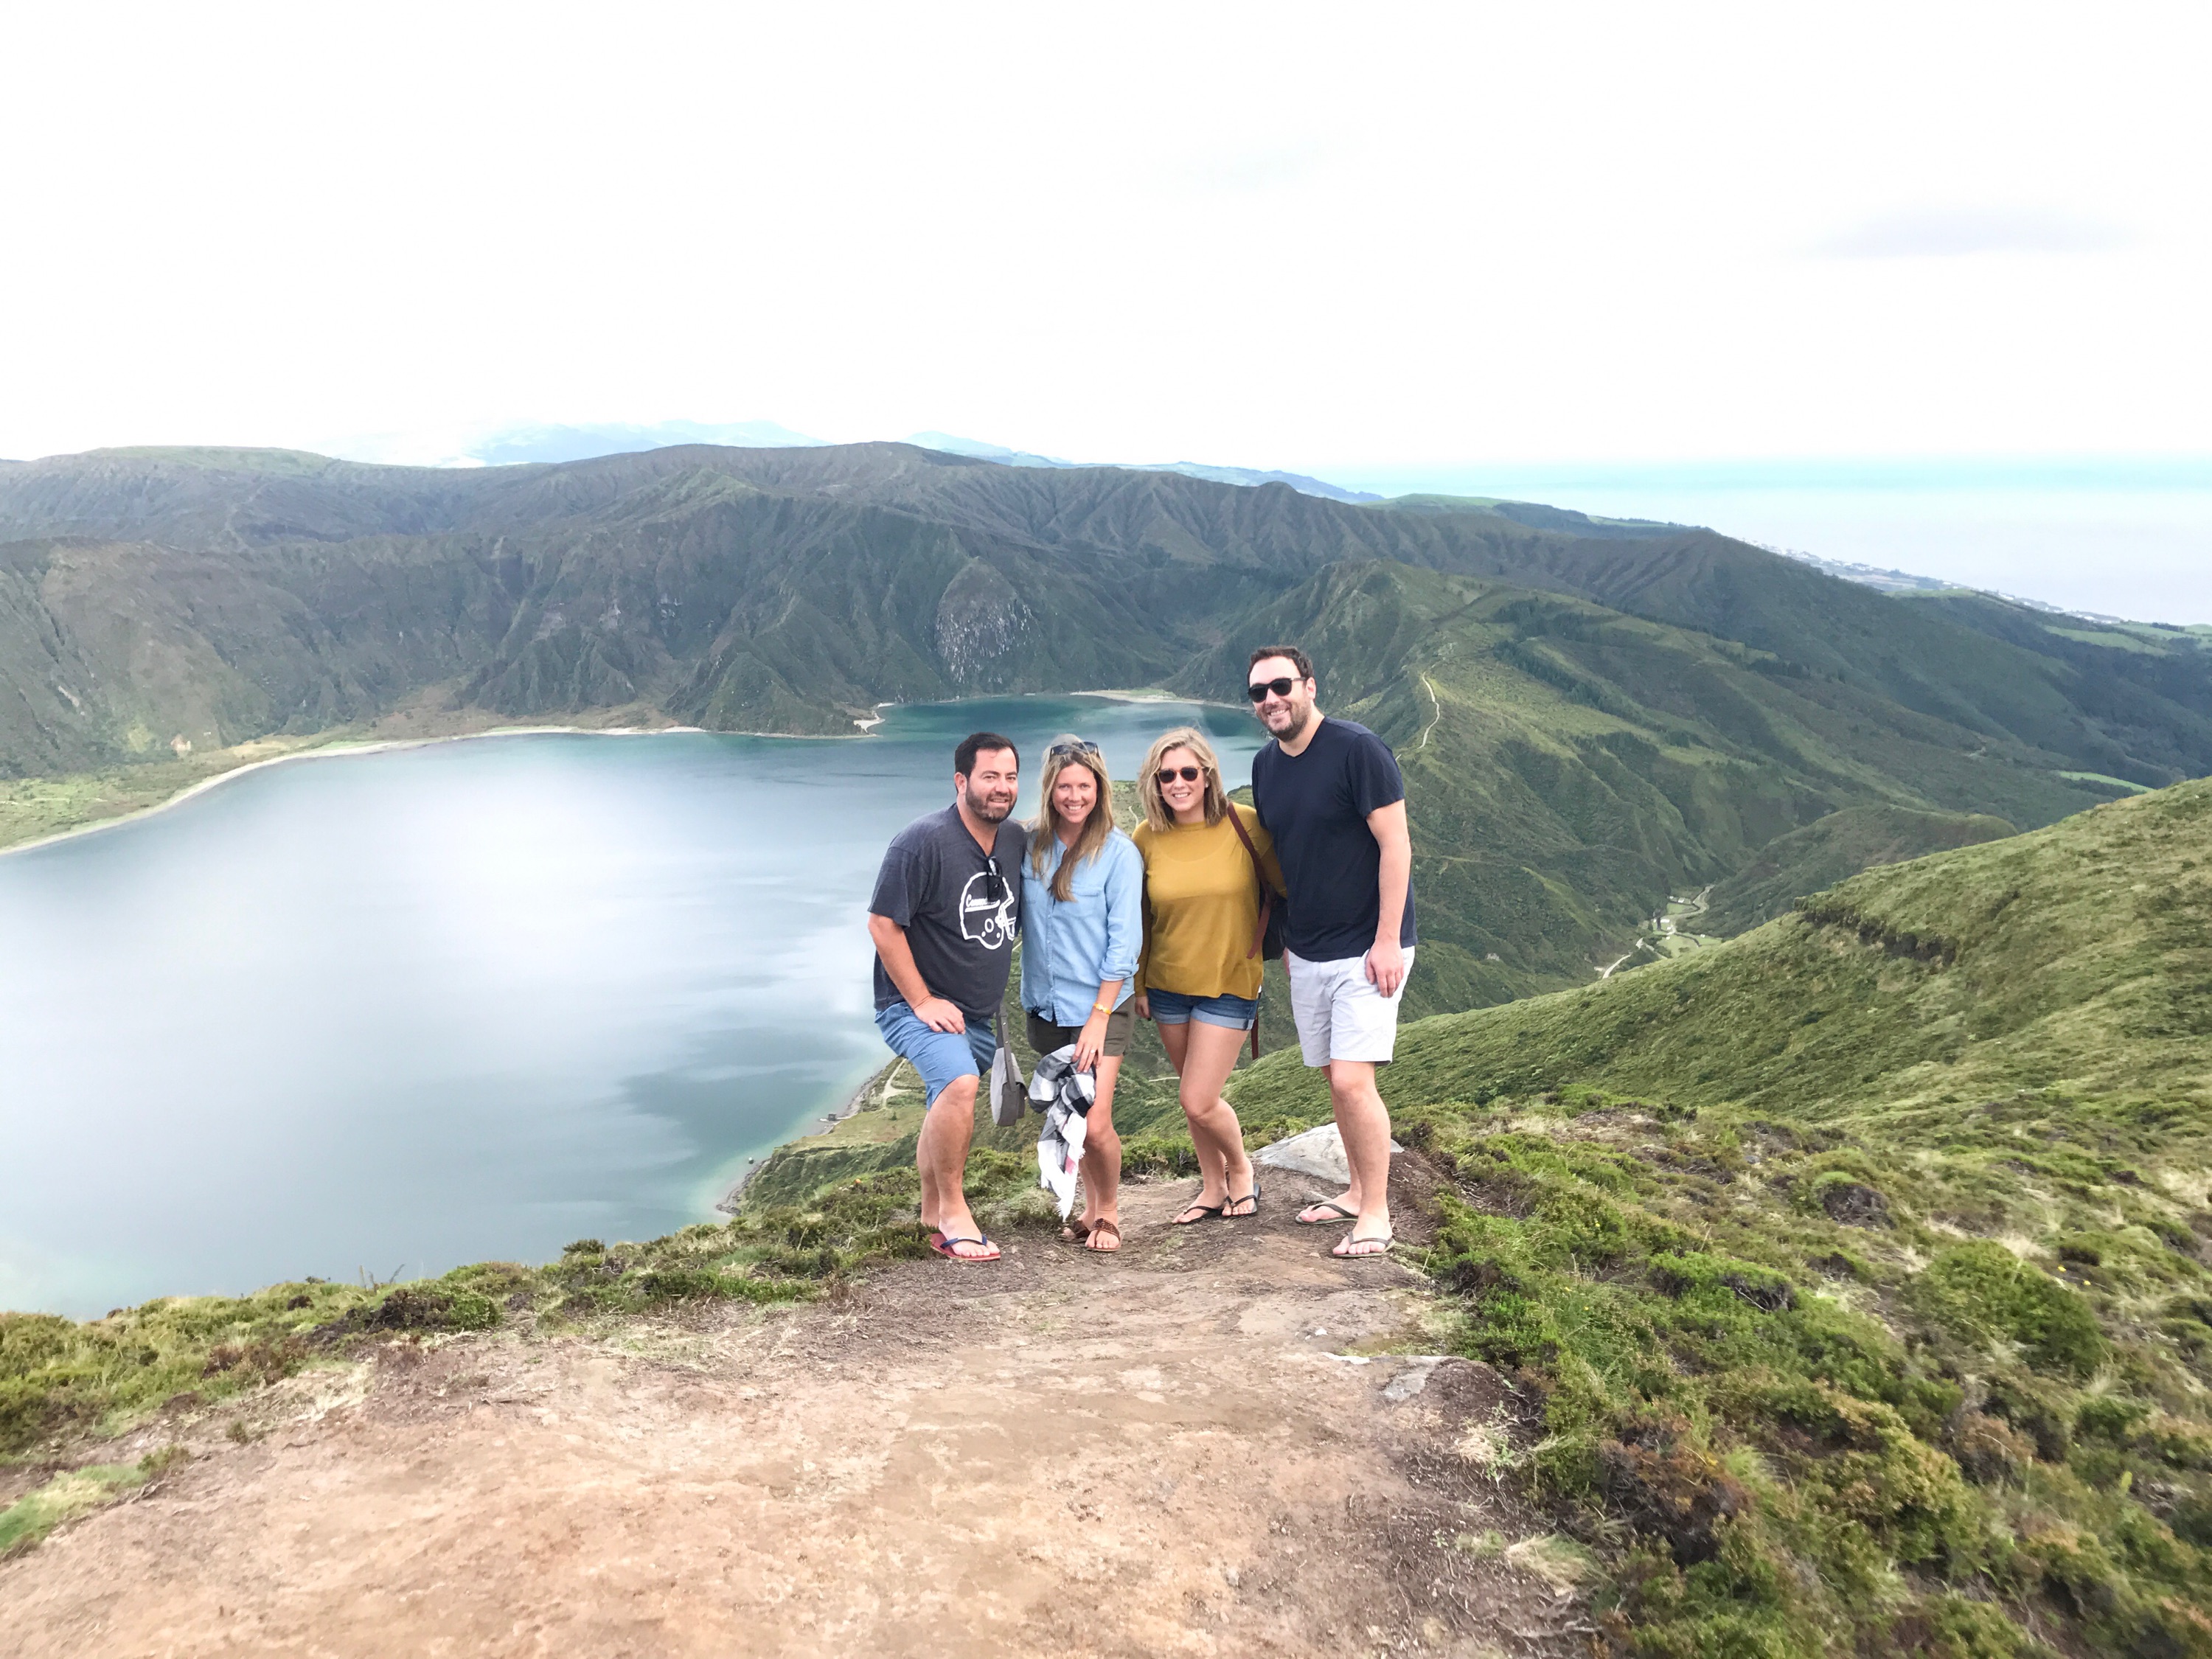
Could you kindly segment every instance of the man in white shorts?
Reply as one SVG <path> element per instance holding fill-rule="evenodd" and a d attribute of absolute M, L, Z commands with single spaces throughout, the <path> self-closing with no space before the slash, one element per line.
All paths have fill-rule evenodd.
<path fill-rule="evenodd" d="M 1376 1067 L 1392 1059 L 1400 1000 L 1416 945 L 1403 778 L 1389 748 L 1364 726 L 1322 715 L 1311 663 L 1297 647 L 1277 645 L 1254 652 L 1248 670 L 1248 690 L 1256 714 L 1275 739 L 1255 755 L 1250 772 L 1255 807 L 1275 846 L 1288 889 L 1284 933 L 1285 968 L 1304 1063 L 1328 1071 L 1334 1109 L 1350 1169 L 1350 1185 L 1340 1197 L 1311 1206 L 1297 1218 L 1304 1224 L 1353 1222 L 1333 1254 L 1346 1258 L 1382 1255 L 1392 1243 L 1387 1192 L 1391 1127 L 1376 1084 Z"/>

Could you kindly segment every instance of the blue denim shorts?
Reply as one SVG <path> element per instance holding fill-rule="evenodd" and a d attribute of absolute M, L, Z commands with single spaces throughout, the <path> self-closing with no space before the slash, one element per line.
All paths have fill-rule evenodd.
<path fill-rule="evenodd" d="M 905 1000 L 897 1001 L 877 1012 L 874 1021 L 890 1049 L 914 1066 L 924 1082 L 926 1105 L 933 1104 L 944 1088 L 962 1076 L 982 1077 L 988 1073 L 998 1048 L 994 1033 L 988 1023 L 979 1024 L 970 1017 L 964 1034 L 936 1031 L 921 1020 Z"/>
<path fill-rule="evenodd" d="M 1194 996 L 1149 988 L 1146 993 L 1152 1019 L 1160 1025 L 1184 1024 L 1194 1021 L 1226 1029 L 1248 1030 L 1255 1023 L 1258 1000 L 1225 994 L 1207 997 Z"/>

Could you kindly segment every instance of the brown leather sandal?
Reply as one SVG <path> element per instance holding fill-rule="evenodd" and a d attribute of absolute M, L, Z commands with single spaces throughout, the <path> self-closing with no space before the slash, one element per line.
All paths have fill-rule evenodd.
<path fill-rule="evenodd" d="M 1114 1220 L 1103 1218 L 1091 1224 L 1085 1246 L 1087 1250 L 1095 1254 L 1112 1254 L 1118 1252 L 1121 1241 L 1121 1231 Z M 1112 1245 L 1103 1247 L 1094 1241 L 1110 1232 L 1113 1239 Z"/>

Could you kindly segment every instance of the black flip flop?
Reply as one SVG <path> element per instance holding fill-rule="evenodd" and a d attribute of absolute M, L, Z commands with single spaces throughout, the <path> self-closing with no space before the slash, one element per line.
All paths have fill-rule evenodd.
<path fill-rule="evenodd" d="M 928 1242 L 932 1250 L 945 1259 L 965 1265 L 999 1261 L 1002 1258 L 994 1242 L 980 1234 L 973 1237 L 948 1235 L 939 1232 Z M 961 1243 L 991 1245 L 994 1253 L 989 1255 L 963 1255 L 951 1247 Z"/>
<path fill-rule="evenodd" d="M 1333 1249 L 1329 1254 L 1335 1259 L 1345 1261 L 1363 1261 L 1387 1257 L 1395 1239 L 1394 1235 L 1388 1234 L 1381 1236 L 1349 1237 L 1343 1242 L 1347 1246 L 1365 1243 L 1378 1243 L 1382 1247 L 1376 1250 L 1353 1252 L 1349 1249 Z"/>
<path fill-rule="evenodd" d="M 1178 1226 L 1192 1225 L 1206 1218 L 1221 1218 L 1227 1206 L 1204 1206 L 1194 1201 L 1186 1206 L 1170 1224 Z M 1186 1216 L 1192 1216 L 1194 1212 L 1196 1216 L 1191 1220 L 1182 1219 Z"/>
<path fill-rule="evenodd" d="M 1357 1221 L 1357 1212 L 1348 1209 L 1334 1200 L 1317 1200 L 1304 1207 L 1307 1209 L 1321 1209 L 1336 1212 L 1334 1215 L 1323 1217 L 1310 1220 L 1306 1219 L 1302 1211 L 1294 1219 L 1296 1224 L 1312 1226 L 1335 1224 L 1347 1221 Z"/>
<path fill-rule="evenodd" d="M 1249 1194 L 1243 1196 L 1231 1196 L 1227 1199 L 1223 1210 L 1223 1218 L 1231 1220 L 1250 1218 L 1258 1214 L 1262 1190 L 1261 1184 L 1255 1179 L 1253 1188 Z M 1249 1202 L 1252 1206 L 1249 1210 L 1237 1211 L 1232 1206 Z"/>

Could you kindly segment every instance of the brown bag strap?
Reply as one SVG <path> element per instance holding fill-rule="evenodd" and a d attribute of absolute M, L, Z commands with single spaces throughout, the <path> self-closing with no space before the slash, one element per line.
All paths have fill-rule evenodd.
<path fill-rule="evenodd" d="M 1274 896 L 1266 881 L 1263 866 L 1252 841 L 1242 823 L 1235 802 L 1227 803 L 1227 817 L 1252 861 L 1260 893 L 1260 910 L 1254 936 L 1247 952 L 1248 960 L 1258 956 L 1261 949 Z M 1258 1016 L 1255 1011 L 1250 1041 L 1253 1059 L 1256 1060 L 1261 1055 Z"/>
<path fill-rule="evenodd" d="M 1258 956 L 1261 951 L 1274 896 L 1266 880 L 1260 857 L 1232 802 L 1228 804 L 1226 817 L 1251 860 L 1260 895 L 1259 921 L 1246 956 L 1248 959 Z"/>

